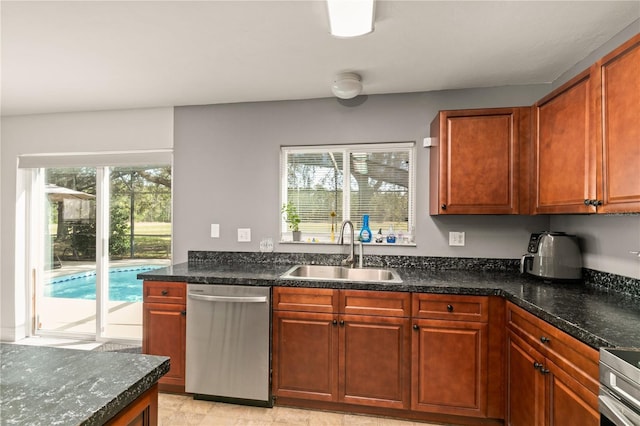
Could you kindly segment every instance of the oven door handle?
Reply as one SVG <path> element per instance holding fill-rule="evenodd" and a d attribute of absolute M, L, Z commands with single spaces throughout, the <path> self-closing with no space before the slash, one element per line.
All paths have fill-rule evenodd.
<path fill-rule="evenodd" d="M 606 395 L 599 395 L 600 407 L 600 412 L 606 417 L 613 422 L 618 426 L 635 426 L 635 424 L 630 420 L 619 410 L 617 406 L 617 402 L 612 398 Z"/>

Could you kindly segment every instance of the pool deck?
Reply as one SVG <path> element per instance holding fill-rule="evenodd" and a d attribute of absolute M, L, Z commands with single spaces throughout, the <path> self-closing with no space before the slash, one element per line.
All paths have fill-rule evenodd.
<path fill-rule="evenodd" d="M 89 300 L 49 297 L 40 297 L 36 302 L 39 321 L 37 334 L 41 331 L 54 334 L 71 334 L 78 333 L 89 335 L 96 333 L 96 305 L 95 300 Z M 116 340 L 141 341 L 142 337 L 142 302 L 108 301 L 107 306 L 108 311 L 105 327 L 105 337 Z M 95 262 L 69 261 L 64 261 L 61 268 L 45 271 L 44 281 L 48 282 L 57 277 L 95 270 Z M 109 268 L 128 267 L 143 265 L 152 265 L 169 266 L 169 261 L 165 259 L 126 259 L 128 260 L 110 261 Z"/>

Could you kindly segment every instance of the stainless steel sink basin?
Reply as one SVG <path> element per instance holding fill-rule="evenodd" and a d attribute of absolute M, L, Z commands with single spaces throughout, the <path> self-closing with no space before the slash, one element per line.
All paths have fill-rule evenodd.
<path fill-rule="evenodd" d="M 287 279 L 312 280 L 343 281 L 375 282 L 396 283 L 403 282 L 398 274 L 393 269 L 369 268 L 351 268 L 340 266 L 316 265 L 296 265 L 283 274 L 280 278 Z"/>

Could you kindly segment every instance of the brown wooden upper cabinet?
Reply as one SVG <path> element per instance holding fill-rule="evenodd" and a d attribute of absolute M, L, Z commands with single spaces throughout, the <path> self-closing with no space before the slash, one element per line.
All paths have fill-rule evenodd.
<path fill-rule="evenodd" d="M 637 120 L 640 111 L 640 34 L 619 47 L 586 70 L 533 105 L 534 120 L 533 139 L 533 214 L 640 212 L 640 127 Z"/>
<path fill-rule="evenodd" d="M 431 137 L 437 140 L 430 152 L 430 214 L 511 214 L 528 213 L 527 195 L 528 177 L 525 161 L 530 138 L 530 108 L 497 108 L 488 109 L 440 111 L 431 124 Z"/>
<path fill-rule="evenodd" d="M 640 33 L 594 64 L 594 74 L 597 78 L 593 86 L 596 110 L 596 116 L 602 119 L 596 121 L 599 146 L 596 154 L 597 198 L 596 204 L 603 203 L 597 207 L 599 213 L 640 212 Z"/>

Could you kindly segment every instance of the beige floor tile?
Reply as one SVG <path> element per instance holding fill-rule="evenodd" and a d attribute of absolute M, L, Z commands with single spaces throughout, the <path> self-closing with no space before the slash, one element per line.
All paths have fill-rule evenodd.
<path fill-rule="evenodd" d="M 171 414 L 167 416 L 161 416 L 158 423 L 162 426 L 198 426 L 202 425 L 202 421 L 206 416 L 202 414 L 187 412 L 183 412 L 179 411 Z"/>
<path fill-rule="evenodd" d="M 308 410 L 284 407 L 277 407 L 277 406 L 273 408 L 273 414 L 274 424 L 281 425 L 309 425 L 310 416 L 315 412 Z"/>
<path fill-rule="evenodd" d="M 309 420 L 309 426 L 341 426 L 345 425 L 344 420 L 345 414 L 329 412 L 315 411 L 310 411 Z"/>
<path fill-rule="evenodd" d="M 370 416 L 329 412 L 283 407 L 264 408 L 199 400 L 195 400 L 190 396 L 159 393 L 159 426 L 294 426 L 439 426 L 426 423 Z"/>

